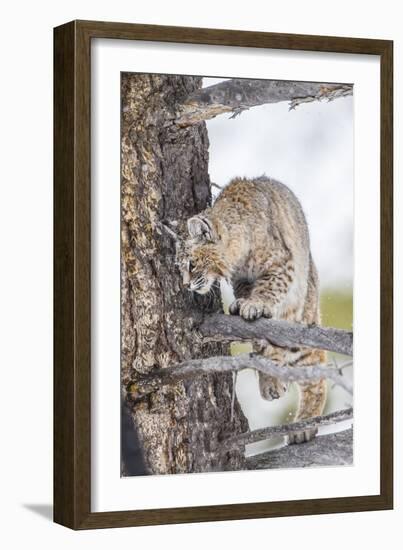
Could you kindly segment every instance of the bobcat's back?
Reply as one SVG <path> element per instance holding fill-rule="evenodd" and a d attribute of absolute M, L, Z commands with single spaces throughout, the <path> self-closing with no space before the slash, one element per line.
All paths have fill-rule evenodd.
<path fill-rule="evenodd" d="M 317 314 L 305 307 L 306 298 L 313 299 L 312 290 L 318 286 L 316 271 L 310 253 L 309 233 L 304 213 L 300 204 L 294 193 L 287 187 L 276 180 L 263 176 L 252 180 L 244 178 L 235 178 L 225 187 L 208 213 L 209 217 L 217 229 L 217 234 L 223 241 L 223 256 L 231 272 L 231 282 L 236 296 L 244 287 L 252 284 L 267 271 L 275 269 L 278 274 L 275 284 L 267 292 L 281 293 L 287 285 L 287 293 L 272 312 L 272 317 L 305 322 L 317 322 Z M 312 287 L 308 295 L 308 283 L 310 278 Z"/>

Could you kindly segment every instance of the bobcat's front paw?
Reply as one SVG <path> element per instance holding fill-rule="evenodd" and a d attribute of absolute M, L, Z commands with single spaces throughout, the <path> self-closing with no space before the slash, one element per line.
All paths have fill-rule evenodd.
<path fill-rule="evenodd" d="M 237 315 L 239 314 L 240 306 L 241 299 L 236 299 L 230 304 L 229 309 L 229 313 L 232 315 Z"/>
<path fill-rule="evenodd" d="M 310 441 L 316 436 L 317 432 L 317 428 L 311 428 L 313 429 L 308 429 L 303 431 L 297 432 L 293 432 L 288 435 L 288 444 L 295 444 L 304 443 Z"/>
<path fill-rule="evenodd" d="M 257 300 L 240 298 L 234 301 L 229 307 L 229 311 L 231 315 L 236 315 L 238 314 L 246 320 L 251 321 L 259 318 L 263 316 L 268 318 L 272 317 L 272 313 L 269 305 L 261 300 Z"/>
<path fill-rule="evenodd" d="M 261 317 L 263 313 L 263 302 L 257 300 L 243 299 L 238 299 L 236 304 L 232 309 L 233 311 L 238 309 L 239 315 L 248 321 L 252 321 Z"/>

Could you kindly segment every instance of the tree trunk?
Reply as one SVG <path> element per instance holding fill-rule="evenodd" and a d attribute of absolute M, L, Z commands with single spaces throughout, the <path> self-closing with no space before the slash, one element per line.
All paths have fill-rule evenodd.
<path fill-rule="evenodd" d="M 228 354 L 228 344 L 223 342 L 203 344 L 197 332 L 192 330 L 195 323 L 200 323 L 200 314 L 221 311 L 220 301 L 216 299 L 192 301 L 192 295 L 182 287 L 180 272 L 175 264 L 175 242 L 167 232 L 160 231 L 159 221 L 183 221 L 207 207 L 211 200 L 208 166 L 208 139 L 205 124 L 184 128 L 178 127 L 175 122 L 179 106 L 189 94 L 200 88 L 201 78 L 126 73 L 122 75 L 122 170 L 121 205 L 122 209 L 121 238 L 121 351 L 122 387 L 124 394 L 143 375 L 192 358 Z M 248 431 L 247 422 L 236 400 L 231 422 L 232 374 L 210 374 L 191 380 L 173 382 L 140 399 L 129 401 L 129 407 L 142 449 L 148 473 L 159 474 L 244 469 L 245 465 L 243 450 L 232 450 L 221 456 L 210 452 L 230 428 L 232 434 Z"/>

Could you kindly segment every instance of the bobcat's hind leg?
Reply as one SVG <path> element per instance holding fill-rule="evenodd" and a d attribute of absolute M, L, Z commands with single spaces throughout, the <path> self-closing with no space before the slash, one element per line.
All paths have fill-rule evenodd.
<path fill-rule="evenodd" d="M 264 399 L 270 401 L 277 399 L 285 395 L 288 390 L 289 386 L 288 382 L 270 375 L 262 372 L 258 372 L 259 388 L 261 396 Z M 279 365 L 284 365 L 285 363 L 287 350 L 270 345 L 269 347 L 266 343 L 258 347 L 255 342 L 254 350 L 259 353 L 268 358 L 273 362 Z"/>
<path fill-rule="evenodd" d="M 298 384 L 300 392 L 300 398 L 299 407 L 294 421 L 304 420 L 311 417 L 320 416 L 323 412 L 326 401 L 327 391 L 327 384 L 325 380 L 320 380 L 320 381 L 313 383 Z M 309 441 L 314 438 L 317 433 L 317 427 L 303 431 L 290 433 L 288 437 L 288 444 L 301 443 Z"/>
<path fill-rule="evenodd" d="M 285 382 L 279 379 L 269 375 L 262 372 L 258 372 L 259 387 L 260 393 L 262 398 L 268 401 L 274 400 L 280 398 L 287 392 L 288 388 L 288 384 Z"/>
<path fill-rule="evenodd" d="M 323 379 L 315 382 L 297 383 L 299 390 L 299 402 L 294 421 L 304 420 L 313 417 L 322 415 L 326 403 L 327 393 L 327 381 Z M 304 355 L 298 362 L 298 366 L 294 367 L 320 364 L 324 364 L 326 360 L 326 353 L 319 350 L 314 350 Z M 309 441 L 315 437 L 317 433 L 317 427 L 303 431 L 290 433 L 288 437 L 288 443 L 303 443 Z"/>

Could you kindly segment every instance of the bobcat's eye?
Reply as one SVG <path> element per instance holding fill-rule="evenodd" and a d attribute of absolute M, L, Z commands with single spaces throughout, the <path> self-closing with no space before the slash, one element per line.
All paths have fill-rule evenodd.
<path fill-rule="evenodd" d="M 188 268 L 189 272 L 190 272 L 194 271 L 195 267 L 195 265 L 190 259 L 188 263 Z"/>

